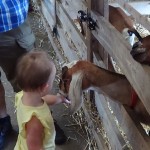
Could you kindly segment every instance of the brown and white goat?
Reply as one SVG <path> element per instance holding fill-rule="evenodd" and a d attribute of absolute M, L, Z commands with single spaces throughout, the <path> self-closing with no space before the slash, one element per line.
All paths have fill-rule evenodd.
<path fill-rule="evenodd" d="M 99 67 L 87 61 L 75 61 L 77 62 L 72 62 L 66 65 L 62 68 L 62 78 L 60 81 L 59 87 L 60 89 L 60 93 L 64 94 L 64 95 L 68 96 L 71 101 L 71 113 L 75 113 L 81 107 L 82 103 L 82 98 L 81 98 L 83 89 L 84 90 L 91 89 L 95 90 L 100 93 L 103 93 L 110 97 L 110 98 L 118 103 L 123 104 L 127 106 L 132 107 L 135 112 L 140 120 L 142 122 L 150 125 L 150 116 L 146 110 L 143 104 L 137 96 L 136 103 L 135 102 L 131 97 L 133 97 L 134 93 L 134 91 L 132 87 L 126 77 L 123 75 L 112 72 L 109 71 Z"/>
<path fill-rule="evenodd" d="M 141 39 L 143 40 L 140 41 L 135 43 L 132 48 L 132 51 L 130 52 L 134 59 L 139 62 L 143 64 L 145 64 L 150 65 L 150 35 L 147 36 Z"/>

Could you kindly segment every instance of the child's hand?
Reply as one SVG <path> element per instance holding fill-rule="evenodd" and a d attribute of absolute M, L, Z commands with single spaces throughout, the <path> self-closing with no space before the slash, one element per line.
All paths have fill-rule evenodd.
<path fill-rule="evenodd" d="M 65 97 L 59 93 L 57 93 L 57 96 L 59 96 L 61 100 L 62 103 L 71 104 L 71 101 L 69 100 Z"/>
<path fill-rule="evenodd" d="M 62 103 L 71 104 L 71 101 L 62 96 Z"/>

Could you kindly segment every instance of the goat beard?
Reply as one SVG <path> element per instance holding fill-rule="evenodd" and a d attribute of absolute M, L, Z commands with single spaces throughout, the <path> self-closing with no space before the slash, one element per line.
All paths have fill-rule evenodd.
<path fill-rule="evenodd" d="M 78 72 L 72 75 L 72 78 L 69 89 L 69 99 L 71 100 L 70 113 L 71 115 L 72 113 L 72 115 L 80 109 L 83 103 L 82 92 L 82 88 L 83 72 L 81 71 Z"/>

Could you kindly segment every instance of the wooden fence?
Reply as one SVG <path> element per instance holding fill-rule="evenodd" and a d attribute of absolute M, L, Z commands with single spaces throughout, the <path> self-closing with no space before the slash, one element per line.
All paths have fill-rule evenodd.
<path fill-rule="evenodd" d="M 141 65 L 135 61 L 133 59 L 129 52 L 131 50 L 131 46 L 126 42 L 122 36 L 108 21 L 108 2 L 101 0 L 98 1 L 94 0 L 41 0 L 40 8 L 43 15 L 42 19 L 50 40 L 59 60 L 64 61 L 64 55 L 65 56 L 68 61 L 83 59 L 89 60 L 94 62 L 95 64 L 100 65 L 106 68 L 109 68 L 108 55 L 112 56 L 115 60 L 135 90 L 142 101 L 146 109 L 150 113 L 150 68 L 146 66 Z M 112 101 L 107 97 L 100 95 L 96 93 L 95 100 L 98 111 L 103 123 L 105 130 L 107 133 L 111 146 L 113 150 L 119 150 L 123 149 L 124 145 L 126 144 L 117 128 L 110 112 L 108 106 L 107 102 L 109 101 L 110 105 L 122 128 L 126 134 L 128 139 L 134 150 L 150 150 L 150 139 L 145 133 L 142 127 L 138 122 L 138 118 L 127 108 Z M 79 14 L 78 13 L 79 10 L 82 10 L 89 14 L 97 24 L 96 30 L 89 30 L 87 26 L 85 26 L 86 35 L 84 36 L 82 35 L 75 24 L 75 20 Z M 121 0 L 115 1 L 129 12 L 136 20 L 150 31 L 150 24 L 146 18 L 140 14 L 128 3 Z M 101 138 L 98 138 L 97 133 L 93 130 L 94 128 L 87 111 L 83 105 L 83 109 L 90 125 L 93 134 L 96 140 L 99 149 L 107 149 L 102 142 Z M 60 48 L 56 42 L 56 37 L 59 42 L 63 50 L 64 54 L 63 56 L 59 50 Z"/>

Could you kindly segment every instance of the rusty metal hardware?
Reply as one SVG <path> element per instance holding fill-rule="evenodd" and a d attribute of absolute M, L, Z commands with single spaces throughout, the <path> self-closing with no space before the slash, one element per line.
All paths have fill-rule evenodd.
<path fill-rule="evenodd" d="M 87 22 L 87 24 L 90 30 L 95 30 L 96 25 L 97 27 L 96 21 L 93 20 L 90 16 L 90 14 L 86 14 L 83 10 L 79 10 L 78 13 L 81 15 L 79 16 L 80 22 Z"/>

